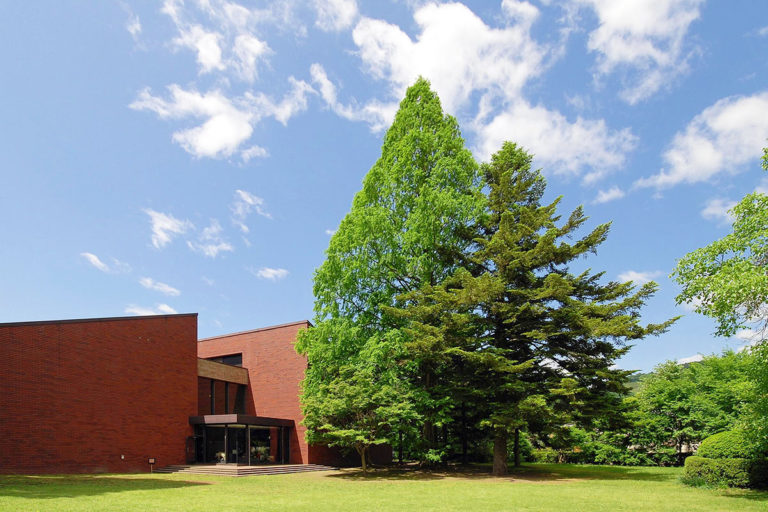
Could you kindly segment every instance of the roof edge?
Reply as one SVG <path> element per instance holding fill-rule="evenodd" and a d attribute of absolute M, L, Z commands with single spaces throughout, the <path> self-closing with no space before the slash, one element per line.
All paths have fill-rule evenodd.
<path fill-rule="evenodd" d="M 297 321 L 254 329 L 225 334 L 221 335 L 198 339 L 199 342 L 211 341 L 236 336 L 253 333 L 288 327 L 300 324 L 305 324 L 309 327 L 313 327 L 313 324 L 308 320 L 300 320 L 302 321 Z"/>
<path fill-rule="evenodd" d="M 197 317 L 199 313 L 181 313 L 179 314 L 147 315 L 141 315 L 114 317 L 102 317 L 92 318 L 70 319 L 53 320 L 31 321 L 0 323 L 0 327 L 11 327 L 22 326 L 45 325 L 81 323 L 137 320 L 148 319 L 168 318 L 183 317 Z"/>

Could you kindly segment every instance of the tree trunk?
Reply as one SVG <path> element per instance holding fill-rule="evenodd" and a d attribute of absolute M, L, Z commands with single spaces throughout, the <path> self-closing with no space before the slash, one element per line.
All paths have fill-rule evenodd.
<path fill-rule="evenodd" d="M 398 464 L 402 466 L 403 460 L 403 433 L 399 431 L 399 437 L 398 458 Z"/>
<path fill-rule="evenodd" d="M 521 464 L 520 447 L 520 429 L 516 428 L 514 432 L 514 444 L 513 448 L 514 452 L 514 466 L 518 468 Z"/>
<path fill-rule="evenodd" d="M 356 445 L 356 450 L 360 456 L 361 460 L 361 466 L 363 473 L 367 473 L 367 466 L 366 453 L 368 449 L 368 446 L 362 445 Z"/>
<path fill-rule="evenodd" d="M 462 419 L 461 434 L 462 456 L 462 464 L 467 466 L 468 460 L 468 444 L 466 428 L 466 413 L 464 404 L 462 404 Z"/>
<path fill-rule="evenodd" d="M 496 428 L 494 434 L 493 465 L 493 476 L 503 476 L 507 474 L 508 467 L 507 466 L 507 431 L 504 429 Z"/>

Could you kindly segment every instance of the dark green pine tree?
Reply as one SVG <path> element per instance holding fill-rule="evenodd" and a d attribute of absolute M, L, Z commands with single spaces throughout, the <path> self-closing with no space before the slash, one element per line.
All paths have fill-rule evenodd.
<path fill-rule="evenodd" d="M 587 423 L 599 416 L 626 391 L 624 384 L 629 372 L 613 369 L 614 361 L 628 350 L 627 342 L 663 332 L 675 319 L 656 325 L 639 325 L 639 310 L 656 289 L 656 283 L 648 283 L 636 290 L 632 283 L 600 282 L 604 273 L 571 273 L 568 264 L 594 251 L 606 238 L 610 226 L 604 223 L 573 243 L 567 242 L 587 220 L 579 206 L 562 224 L 556 211 L 560 198 L 549 204 L 541 204 L 546 182 L 539 172 L 531 170 L 531 156 L 512 143 L 507 143 L 482 168 L 487 184 L 487 212 L 475 228 L 467 262 L 442 283 L 424 286 L 403 296 L 406 306 L 390 311 L 407 323 L 410 336 L 409 356 L 443 366 L 442 379 L 453 378 L 453 384 L 444 383 L 444 388 L 471 386 L 481 395 L 484 416 L 482 423 L 494 438 L 494 475 L 507 473 L 507 436 L 515 436 L 515 463 L 519 463 L 519 432 L 533 423 L 560 422 Z"/>
<path fill-rule="evenodd" d="M 309 365 L 303 385 L 302 403 L 309 440 L 356 448 L 386 442 L 396 446 L 401 436 L 413 439 L 421 412 L 435 410 L 434 404 L 425 403 L 427 395 L 419 390 L 429 386 L 429 376 L 418 375 L 420 365 L 416 360 L 403 365 L 397 363 L 406 359 L 401 320 L 386 313 L 384 306 L 398 306 L 398 296 L 425 285 L 437 284 L 455 271 L 459 255 L 466 253 L 469 242 L 465 227 L 475 224 L 485 205 L 478 166 L 465 146 L 455 119 L 443 113 L 439 100 L 425 79 L 419 79 L 408 91 L 384 140 L 381 156 L 365 177 L 362 190 L 355 196 L 351 209 L 330 241 L 325 261 L 314 276 L 315 327 L 301 333 L 296 349 L 307 356 Z M 350 375 L 369 375 L 371 379 L 350 379 Z M 385 387 L 388 392 L 372 393 Z"/>

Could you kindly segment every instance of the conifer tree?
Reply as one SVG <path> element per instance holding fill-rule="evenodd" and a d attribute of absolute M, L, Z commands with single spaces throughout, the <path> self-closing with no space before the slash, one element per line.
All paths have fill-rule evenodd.
<path fill-rule="evenodd" d="M 531 157 L 516 145 L 508 143 L 482 168 L 488 188 L 487 211 L 475 228 L 473 242 L 466 264 L 438 285 L 427 284 L 403 296 L 404 307 L 390 309 L 390 313 L 406 322 L 412 343 L 408 347 L 410 357 L 456 369 L 440 373 L 445 378 L 454 377 L 456 386 L 472 385 L 481 395 L 486 415 L 481 423 L 492 433 L 494 449 L 494 475 L 507 473 L 507 436 L 515 435 L 515 463 L 519 463 L 519 434 L 534 418 L 574 422 L 588 422 L 612 402 L 608 398 L 624 391 L 623 383 L 630 372 L 613 369 L 614 361 L 628 350 L 626 342 L 663 332 L 674 320 L 642 327 L 639 322 L 639 310 L 656 289 L 655 283 L 647 283 L 635 291 L 633 283 L 600 282 L 604 273 L 571 274 L 568 264 L 593 251 L 606 239 L 609 224 L 600 225 L 574 243 L 566 243 L 587 220 L 579 206 L 562 225 L 556 211 L 560 199 L 542 205 L 545 181 L 539 172 L 530 170 Z"/>

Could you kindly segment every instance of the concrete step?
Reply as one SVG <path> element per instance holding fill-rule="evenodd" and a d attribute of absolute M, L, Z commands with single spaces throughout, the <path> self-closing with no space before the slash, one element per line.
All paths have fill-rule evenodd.
<path fill-rule="evenodd" d="M 227 476 L 248 476 L 265 475 L 284 474 L 315 471 L 325 471 L 338 469 L 329 466 L 310 464 L 290 465 L 252 466 L 220 465 L 171 465 L 156 469 L 155 473 L 198 474 L 203 474 Z"/>

